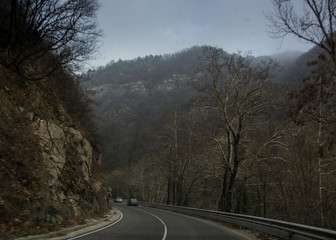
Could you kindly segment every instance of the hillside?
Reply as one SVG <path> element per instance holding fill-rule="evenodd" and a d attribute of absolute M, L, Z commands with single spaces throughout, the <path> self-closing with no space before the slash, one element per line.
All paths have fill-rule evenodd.
<path fill-rule="evenodd" d="M 101 162 L 101 152 L 97 146 L 97 140 L 88 96 L 79 85 L 79 79 L 74 73 L 79 66 L 94 50 L 96 40 L 99 35 L 95 23 L 95 15 L 98 5 L 96 1 L 88 1 L 84 4 L 80 1 L 0 1 L 0 8 L 0 142 L 0 239 L 13 239 L 26 235 L 43 233 L 83 223 L 86 219 L 103 215 L 109 210 L 107 198 L 107 186 L 103 174 Z M 78 31 L 85 23 L 85 30 Z"/>
<path fill-rule="evenodd" d="M 148 56 L 128 61 L 121 61 L 109 64 L 103 68 L 93 71 L 89 71 L 87 75 L 87 80 L 82 84 L 95 94 L 93 96 L 97 104 L 95 111 L 99 119 L 98 123 L 100 132 L 102 145 L 103 159 L 104 166 L 110 169 L 124 167 L 136 161 L 142 155 L 149 151 L 148 147 L 155 130 L 155 125 L 165 110 L 171 106 L 180 106 L 186 103 L 195 95 L 195 91 L 189 84 L 192 80 L 196 78 L 195 74 L 196 70 L 199 65 L 198 58 L 202 56 L 202 48 L 198 47 L 194 47 L 175 54 L 164 56 Z"/>
<path fill-rule="evenodd" d="M 114 194 L 127 197 L 133 196 L 145 201 L 163 203 L 252 215 L 333 229 L 335 220 L 335 192 L 326 192 L 321 197 L 321 187 L 335 190 L 335 170 L 335 162 L 330 162 L 330 157 L 335 155 L 334 143 L 335 141 L 334 126 L 325 123 L 321 129 L 314 114 L 322 114 L 330 123 L 334 123 L 334 115 L 330 113 L 334 105 L 332 90 L 334 85 L 323 85 L 324 99 L 321 105 L 321 80 L 314 75 L 303 84 L 301 79 L 310 76 L 311 68 L 307 68 L 307 63 L 315 58 L 320 50 L 316 48 L 299 56 L 295 53 L 272 57 L 279 60 L 282 71 L 274 76 L 275 66 L 265 58 L 246 57 L 228 54 L 217 48 L 206 48 L 207 71 L 197 72 L 199 64 L 198 58 L 203 56 L 202 47 L 194 47 L 181 52 L 166 56 L 149 56 L 128 61 L 119 61 L 87 73 L 87 81 L 83 83 L 92 92 L 97 104 L 95 111 L 99 117 L 97 126 L 102 137 L 100 145 L 103 155 L 103 164 L 108 174 L 108 180 Z M 321 72 L 328 83 L 333 72 Z M 324 212 L 325 224 L 321 223 L 321 206 L 329 211 Z M 331 143 L 322 148 L 316 138 Z M 319 79 L 317 87 L 310 84 Z M 320 164 L 325 164 L 323 170 Z"/>
<path fill-rule="evenodd" d="M 107 191 L 102 175 L 100 153 L 82 124 L 69 110 L 68 103 L 55 89 L 54 82 L 62 82 L 61 78 L 67 76 L 59 74 L 36 82 L 24 80 L 14 72 L 0 65 L 1 84 L 0 93 L 0 129 L 1 189 L 0 200 L 1 238 L 22 235 L 29 233 L 38 233 L 57 229 L 63 226 L 78 224 L 86 218 L 105 213 L 108 209 L 106 198 Z"/>
<path fill-rule="evenodd" d="M 317 47 L 315 47 L 306 52 L 306 53 L 290 55 L 286 54 L 287 53 L 280 55 L 276 55 L 270 56 L 275 60 L 279 62 L 282 68 L 281 72 L 278 75 L 275 79 L 275 82 L 283 84 L 293 86 L 291 87 L 298 86 L 302 86 L 302 80 L 310 76 L 312 70 L 308 67 L 307 63 L 317 59 L 318 55 L 322 54 L 322 50 Z"/>
<path fill-rule="evenodd" d="M 105 66 L 88 72 L 86 76 L 87 80 L 82 84 L 91 91 L 97 104 L 95 111 L 100 120 L 98 122 L 102 138 L 103 164 L 108 169 L 122 168 L 135 162 L 150 149 L 146 149 L 150 144 L 155 127 L 164 111 L 173 106 L 182 106 L 188 103 L 197 92 L 191 87 L 191 83 L 198 78 L 197 71 L 200 66 L 200 60 L 203 56 L 203 47 L 196 46 L 174 54 L 162 56 L 148 56 L 127 61 L 112 62 Z M 303 76 L 307 76 L 308 71 L 304 59 L 311 59 L 310 53 L 302 54 L 295 52 L 289 52 L 270 57 L 280 63 L 281 71 L 273 80 L 277 84 L 292 85 L 299 84 Z M 253 60 L 259 62 L 263 61 L 264 57 L 258 57 Z M 303 69 L 298 72 L 294 69 Z"/>

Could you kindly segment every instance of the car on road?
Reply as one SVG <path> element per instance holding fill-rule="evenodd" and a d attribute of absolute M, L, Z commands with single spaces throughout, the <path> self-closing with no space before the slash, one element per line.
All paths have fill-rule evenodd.
<path fill-rule="evenodd" d="M 138 206 L 139 202 L 137 199 L 133 198 L 132 198 L 128 200 L 127 205 L 130 206 Z"/>
<path fill-rule="evenodd" d="M 122 203 L 123 201 L 124 200 L 120 197 L 116 197 L 114 200 L 115 203 Z"/>

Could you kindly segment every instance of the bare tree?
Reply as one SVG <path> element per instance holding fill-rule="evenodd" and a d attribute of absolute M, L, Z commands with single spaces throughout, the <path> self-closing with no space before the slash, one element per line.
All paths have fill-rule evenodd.
<path fill-rule="evenodd" d="M 316 162 L 316 176 L 318 179 L 317 188 L 314 189 L 317 190 L 319 198 L 320 218 L 320 225 L 323 227 L 328 227 L 327 211 L 326 210 L 327 206 L 330 205 L 329 200 L 335 197 L 335 186 L 331 186 L 329 181 L 336 171 L 334 169 L 334 162 L 335 154 L 333 150 L 334 148 L 336 127 L 335 90 L 336 88 L 335 73 L 325 61 L 320 59 L 317 69 L 313 71 L 311 78 L 307 79 L 303 88 L 299 91 L 293 91 L 291 96 L 294 101 L 291 111 L 293 120 L 307 132 L 306 136 L 311 143 Z"/>
<path fill-rule="evenodd" d="M 328 182 L 327 179 L 332 175 L 334 171 L 330 171 L 330 157 L 332 158 L 331 150 L 335 140 L 333 136 L 335 131 L 335 86 L 336 48 L 335 28 L 336 26 L 336 0 L 303 0 L 303 10 L 298 15 L 298 9 L 294 10 L 293 1 L 273 0 L 275 16 L 268 16 L 272 30 L 271 32 L 272 36 L 282 38 L 289 34 L 295 35 L 300 39 L 313 44 L 325 50 L 325 54 L 322 55 L 311 64 L 316 66 L 310 78 L 306 80 L 303 89 L 292 92 L 292 98 L 296 100 L 292 112 L 295 122 L 301 125 L 310 125 L 305 131 L 314 131 L 306 136 L 314 136 L 315 156 L 317 164 L 318 188 L 320 215 L 320 225 L 324 227 L 328 225 L 326 215 L 327 214 L 326 207 L 329 205 L 328 200 L 333 192 L 333 190 L 326 187 Z"/>
<path fill-rule="evenodd" d="M 7 10 L 9 18 L 1 28 L 7 35 L 6 46 L 7 50 L 6 65 L 14 69 L 22 71 L 29 77 L 38 70 L 41 74 L 46 75 L 61 66 L 73 70 L 79 67 L 80 63 L 90 58 L 96 49 L 97 38 L 102 34 L 97 28 L 96 19 L 96 12 L 99 6 L 97 0 L 39 0 L 35 1 L 27 0 L 9 0 L 5 8 Z M 35 67 L 37 63 L 40 67 Z"/>
<path fill-rule="evenodd" d="M 189 113 L 184 113 L 175 108 L 173 108 L 168 110 L 165 116 L 165 122 L 162 127 L 163 134 L 162 135 L 162 144 L 167 155 L 164 165 L 167 172 L 167 204 L 185 205 L 193 191 L 195 184 L 198 180 L 200 172 L 198 168 L 197 164 L 194 160 L 195 156 L 200 148 L 198 140 L 196 136 L 198 132 L 193 130 L 195 125 Z"/>
<path fill-rule="evenodd" d="M 303 7 L 302 11 L 295 10 L 293 4 L 294 0 L 272 0 L 274 8 L 274 13 L 266 16 L 269 20 L 271 29 L 270 32 L 273 37 L 279 38 L 283 38 L 290 34 L 295 36 L 304 41 L 309 42 L 324 49 L 335 65 L 336 65 L 336 34 L 335 30 L 336 20 L 336 0 L 302 0 Z"/>
<path fill-rule="evenodd" d="M 249 153 L 246 147 L 246 141 L 248 141 L 248 133 L 254 129 L 260 122 L 258 116 L 269 106 L 269 102 L 263 98 L 266 94 L 270 86 L 269 82 L 276 65 L 271 61 L 259 64 L 252 63 L 251 58 L 242 56 L 238 54 L 232 55 L 228 55 L 220 49 L 209 47 L 205 49 L 205 74 L 195 86 L 200 93 L 200 109 L 207 109 L 215 115 L 207 121 L 213 125 L 204 130 L 215 145 L 221 160 L 221 188 L 218 206 L 219 210 L 232 211 L 232 196 L 240 165 L 248 158 Z"/>

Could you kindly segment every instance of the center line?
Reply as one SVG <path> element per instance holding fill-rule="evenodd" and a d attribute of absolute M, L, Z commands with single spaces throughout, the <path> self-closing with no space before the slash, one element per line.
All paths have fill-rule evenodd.
<path fill-rule="evenodd" d="M 153 214 L 143 210 L 137 209 L 139 211 L 143 212 L 152 216 L 158 219 L 164 226 L 164 234 L 162 238 L 162 240 L 165 240 L 167 236 L 167 227 L 163 220 L 161 219 L 157 216 Z"/>

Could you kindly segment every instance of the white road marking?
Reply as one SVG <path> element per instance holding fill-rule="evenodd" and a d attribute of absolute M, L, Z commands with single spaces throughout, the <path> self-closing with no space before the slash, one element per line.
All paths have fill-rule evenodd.
<path fill-rule="evenodd" d="M 110 227 L 116 224 L 122 220 L 123 216 L 122 212 L 120 211 L 119 211 L 121 215 L 121 216 L 117 221 L 110 224 L 104 227 L 100 228 L 96 230 L 94 230 L 90 232 L 76 236 L 77 237 L 69 238 L 68 240 L 78 239 L 79 238 L 89 235 L 93 233 L 95 233 Z"/>
<path fill-rule="evenodd" d="M 153 214 L 143 210 L 137 209 L 139 211 L 143 212 L 152 216 L 158 219 L 164 226 L 164 234 L 162 238 L 162 240 L 165 240 L 167 236 L 167 227 L 163 220 L 161 219 L 157 216 Z"/>

